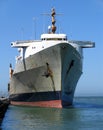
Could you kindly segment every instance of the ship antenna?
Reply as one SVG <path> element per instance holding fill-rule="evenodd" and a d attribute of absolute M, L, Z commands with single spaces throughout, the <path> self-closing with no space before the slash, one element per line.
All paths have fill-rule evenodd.
<path fill-rule="evenodd" d="M 48 26 L 48 33 L 53 33 L 53 35 L 56 31 L 56 29 L 55 22 L 56 24 L 55 15 L 62 15 L 60 14 L 56 14 L 54 7 L 53 9 L 52 7 L 51 14 L 45 13 L 42 15 L 51 15 L 52 26 Z"/>
<path fill-rule="evenodd" d="M 51 30 L 52 28 L 52 33 L 55 33 L 56 29 L 55 23 L 56 23 L 55 17 L 56 13 L 54 8 L 52 8 L 51 16 L 52 18 L 52 25 Z"/>
<path fill-rule="evenodd" d="M 36 22 L 37 18 L 35 17 L 33 17 L 33 24 L 34 28 L 33 31 L 33 35 L 35 38 L 36 40 Z"/>

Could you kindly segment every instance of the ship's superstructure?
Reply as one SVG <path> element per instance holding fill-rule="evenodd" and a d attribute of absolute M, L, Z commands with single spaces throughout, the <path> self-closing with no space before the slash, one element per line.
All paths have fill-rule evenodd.
<path fill-rule="evenodd" d="M 56 34 L 55 17 L 55 11 L 53 8 L 51 13 L 52 19 L 52 26 L 48 28 L 50 29 L 49 30 L 47 34 L 42 34 L 40 40 L 20 41 L 12 42 L 11 45 L 13 47 L 18 48 L 19 54 L 20 55 L 16 57 L 16 63 L 14 72 L 10 66 L 10 88 L 9 90 L 11 103 L 17 105 L 29 105 L 33 106 L 52 107 L 65 107 L 71 105 L 73 101 L 73 98 L 77 82 L 78 82 L 79 78 L 82 73 L 82 59 L 83 61 L 82 50 L 84 48 L 89 48 L 94 47 L 94 43 L 93 42 L 85 41 L 73 41 L 68 40 L 66 34 Z"/>

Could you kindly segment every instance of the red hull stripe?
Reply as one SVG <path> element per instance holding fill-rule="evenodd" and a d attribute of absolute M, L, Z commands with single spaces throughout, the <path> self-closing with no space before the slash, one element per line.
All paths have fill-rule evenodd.
<path fill-rule="evenodd" d="M 50 101 L 46 101 L 32 102 L 23 102 L 15 101 L 11 101 L 12 106 L 13 105 L 26 106 L 31 106 L 44 107 L 58 108 L 62 108 L 61 101 L 62 100 L 52 100 Z"/>

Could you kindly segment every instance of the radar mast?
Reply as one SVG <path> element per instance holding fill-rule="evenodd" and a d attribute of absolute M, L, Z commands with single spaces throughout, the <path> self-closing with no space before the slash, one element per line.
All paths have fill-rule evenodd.
<path fill-rule="evenodd" d="M 56 13 L 54 8 L 52 8 L 51 14 L 52 20 L 52 24 L 51 28 L 53 35 L 55 33 L 56 29 L 55 23 L 56 23 L 55 17 Z"/>

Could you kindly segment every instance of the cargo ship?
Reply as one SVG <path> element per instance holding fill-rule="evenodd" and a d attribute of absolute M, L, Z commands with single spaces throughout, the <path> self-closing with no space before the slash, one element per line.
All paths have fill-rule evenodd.
<path fill-rule="evenodd" d="M 41 34 L 41 36 L 40 40 L 34 40 L 16 41 L 11 43 L 11 47 L 19 49 L 18 50 L 19 54 L 20 55 L 16 56 L 16 61 L 14 70 L 12 69 L 12 65 L 10 65 L 10 75 L 9 92 L 10 96 L 9 96 L 11 104 L 14 105 L 30 106 L 43 107 L 50 107 L 61 108 L 70 106 L 73 102 L 73 99 L 77 83 L 82 73 L 83 59 L 83 51 L 82 53 L 83 48 L 91 48 L 95 46 L 95 43 L 90 41 L 83 41 L 69 40 L 67 39 L 67 35 L 62 33 L 56 33 L 56 22 L 55 17 L 56 13 L 54 8 L 53 8 L 50 15 L 51 15 L 51 26 L 48 27 L 48 32 L 46 33 Z"/>

